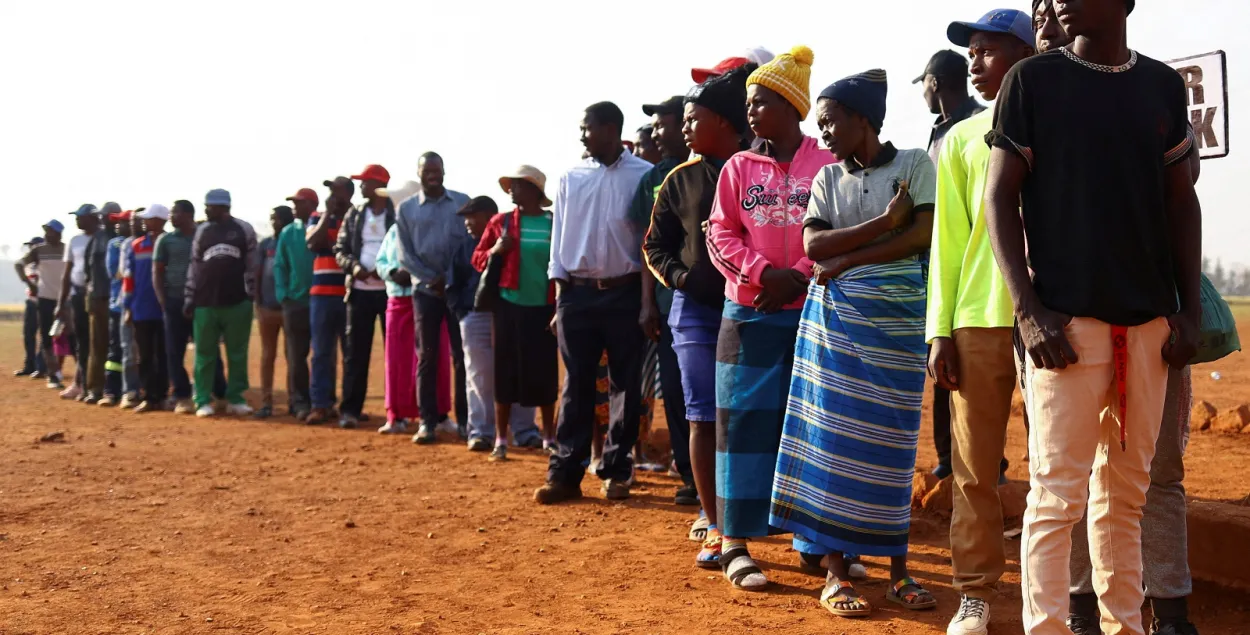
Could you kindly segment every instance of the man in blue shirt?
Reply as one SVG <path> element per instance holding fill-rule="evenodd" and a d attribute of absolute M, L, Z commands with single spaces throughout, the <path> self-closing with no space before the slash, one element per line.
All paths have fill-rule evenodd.
<path fill-rule="evenodd" d="M 465 194 L 445 189 L 443 160 L 437 153 L 427 152 L 419 159 L 418 170 L 422 189 L 418 194 L 400 203 L 396 224 L 400 243 L 400 264 L 412 278 L 418 354 L 417 386 L 421 417 L 420 427 L 413 440 L 420 445 L 434 443 L 436 426 L 447 414 L 438 412 L 437 361 L 441 330 L 446 322 L 455 372 L 456 416 L 462 437 L 467 438 L 467 415 L 464 360 L 460 330 L 449 302 L 447 287 L 458 254 L 464 253 L 464 244 L 471 240 L 456 212 L 470 200 Z"/>

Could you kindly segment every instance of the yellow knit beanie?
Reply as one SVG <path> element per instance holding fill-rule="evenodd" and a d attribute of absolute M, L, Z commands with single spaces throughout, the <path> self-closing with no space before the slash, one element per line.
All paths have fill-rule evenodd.
<path fill-rule="evenodd" d="M 801 119 L 805 119 L 809 112 L 811 103 L 809 86 L 811 69 L 814 58 L 812 50 L 806 46 L 799 45 L 792 48 L 789 52 L 778 56 L 768 63 L 761 66 L 750 75 L 746 85 L 760 84 L 778 93 L 797 109 Z"/>

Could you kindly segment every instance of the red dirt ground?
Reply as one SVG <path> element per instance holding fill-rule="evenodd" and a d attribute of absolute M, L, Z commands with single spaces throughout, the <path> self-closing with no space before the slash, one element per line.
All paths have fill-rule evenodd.
<path fill-rule="evenodd" d="M 913 572 L 942 602 L 937 612 L 911 614 L 885 603 L 885 563 L 870 560 L 871 581 L 860 587 L 879 608 L 870 622 L 838 621 L 816 605 L 822 579 L 801 573 L 785 539 L 758 542 L 753 550 L 775 583 L 765 594 L 733 592 L 720 576 L 692 567 L 695 545 L 684 538 L 693 511 L 672 506 L 673 479 L 645 474 L 631 501 L 609 504 L 588 480 L 586 500 L 548 509 L 533 504 L 530 494 L 543 480 L 545 459 L 517 451 L 514 461 L 496 466 L 449 439 L 429 449 L 370 432 L 224 419 L 205 421 L 165 413 L 143 416 L 58 401 L 41 383 L 4 377 L 0 392 L 0 633 L 419 633 L 423 634 L 648 633 L 942 634 L 958 600 L 949 586 L 949 553 L 941 521 L 919 517 L 914 524 Z M 1208 500 L 1238 500 L 1250 492 L 1250 436 L 1194 435 L 1188 458 L 1190 493 Z M 1245 633 L 1250 595 L 1199 583 L 1191 607 L 1203 634 Z M 1222 410 L 1250 399 L 1250 366 L 1239 357 L 1201 370 L 1195 391 Z M 1013 562 L 994 612 L 992 633 L 1020 633 L 1019 542 L 1005 543 Z M 16 360 L 20 351 L 16 322 L 0 324 L 0 360 Z M 1022 427 L 1013 424 L 1010 452 L 1013 478 L 1021 478 Z M 381 413 L 381 356 L 376 354 L 368 412 Z M 67 443 L 34 443 L 39 436 L 65 430 Z M 933 464 L 931 441 L 922 441 L 921 467 Z M 1212 369 L 1224 374 L 1219 383 L 1205 377 Z"/>

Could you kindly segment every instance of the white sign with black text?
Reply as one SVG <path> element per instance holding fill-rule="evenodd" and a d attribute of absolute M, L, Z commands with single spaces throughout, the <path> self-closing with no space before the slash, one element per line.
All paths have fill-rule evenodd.
<path fill-rule="evenodd" d="M 1226 56 L 1222 50 L 1166 62 L 1181 75 L 1185 82 L 1188 107 L 1199 154 L 1202 159 L 1220 158 L 1229 155 L 1229 137 L 1228 94 Z"/>

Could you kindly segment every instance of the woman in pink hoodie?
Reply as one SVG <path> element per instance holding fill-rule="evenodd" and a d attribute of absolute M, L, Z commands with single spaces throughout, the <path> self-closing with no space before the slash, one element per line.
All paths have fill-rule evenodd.
<path fill-rule="evenodd" d="M 809 79 L 813 54 L 807 47 L 800 46 L 760 67 L 747 79 L 748 124 L 762 143 L 755 149 L 734 155 L 721 171 L 706 237 L 712 262 L 727 278 L 725 307 L 717 346 L 717 468 L 718 528 L 723 535 L 721 567 L 735 588 L 755 590 L 767 585 L 767 579 L 748 553 L 745 540 L 778 532 L 769 526 L 770 498 L 791 375 L 798 325 L 813 262 L 804 256 L 802 225 L 814 176 L 837 159 L 799 129 L 810 108 Z"/>

